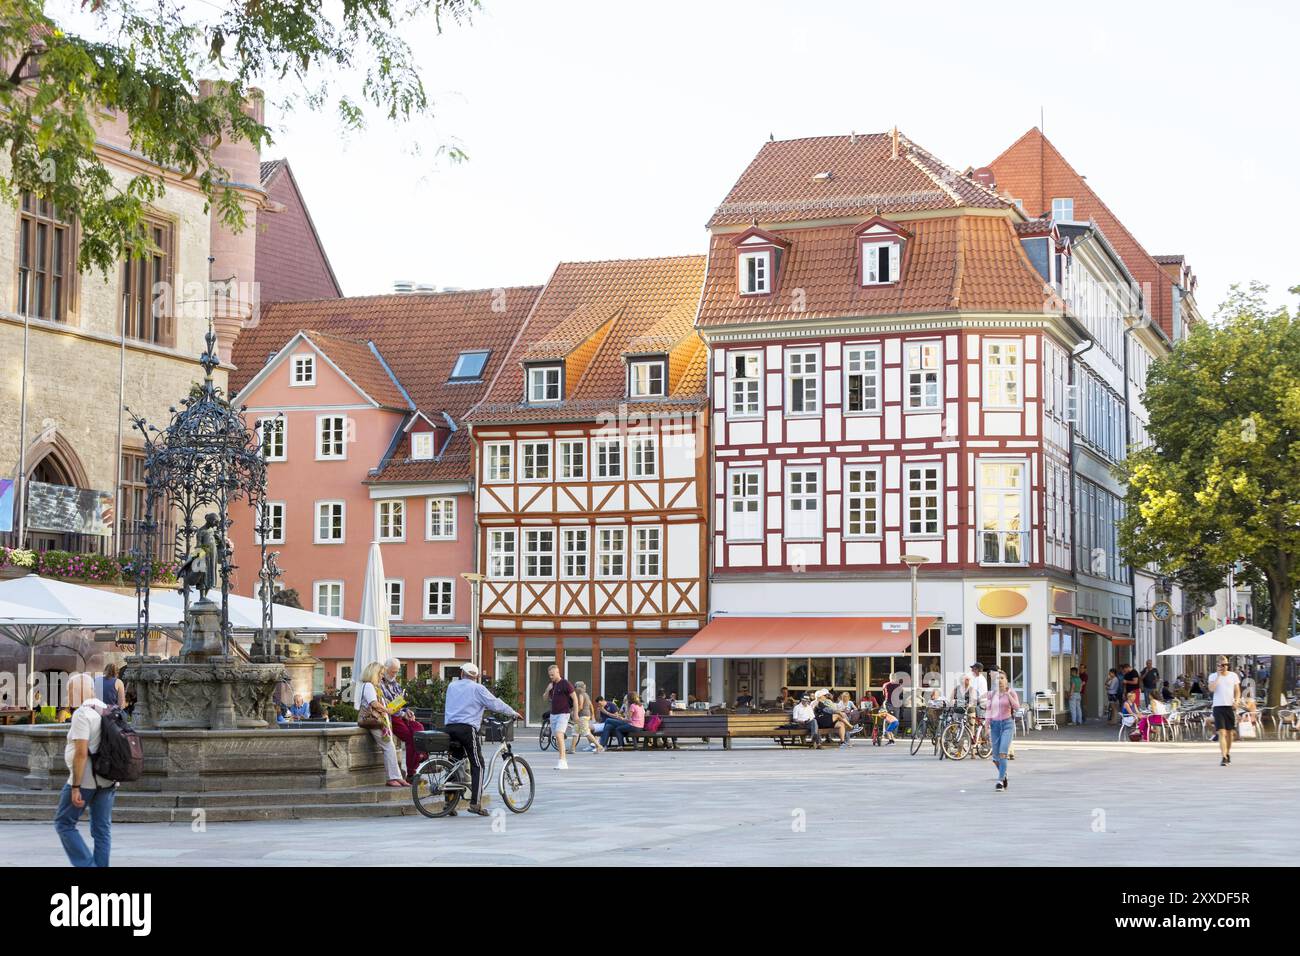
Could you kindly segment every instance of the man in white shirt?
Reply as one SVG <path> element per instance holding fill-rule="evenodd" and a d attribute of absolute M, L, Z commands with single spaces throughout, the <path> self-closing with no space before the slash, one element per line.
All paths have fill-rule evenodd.
<path fill-rule="evenodd" d="M 1217 659 L 1216 672 L 1209 677 L 1209 687 L 1213 697 L 1213 716 L 1221 753 L 1221 767 L 1230 764 L 1230 749 L 1236 726 L 1236 710 L 1241 700 L 1241 684 L 1239 676 L 1229 668 L 1228 660 L 1224 655 Z"/>
<path fill-rule="evenodd" d="M 76 867 L 108 867 L 111 847 L 111 818 L 117 783 L 97 777 L 93 770 L 93 757 L 99 750 L 102 726 L 102 715 L 108 706 L 94 696 L 94 681 L 90 674 L 80 673 L 72 676 L 67 686 L 69 705 L 75 709 L 72 715 L 64 757 L 70 771 L 68 781 L 63 788 L 54 820 L 55 827 L 70 862 Z M 77 829 L 77 824 L 87 806 L 90 811 L 90 823 L 94 849 L 92 854 Z"/>
<path fill-rule="evenodd" d="M 815 711 L 810 696 L 804 694 L 794 706 L 792 713 L 792 723 L 805 727 L 808 731 L 815 749 L 820 749 L 820 737 L 817 724 Z"/>
<path fill-rule="evenodd" d="M 987 706 L 989 693 L 989 682 L 983 671 L 982 664 L 977 661 L 972 664 L 970 668 L 971 673 L 970 688 L 971 706 L 975 707 L 975 713 L 980 716 L 984 715 Z"/>

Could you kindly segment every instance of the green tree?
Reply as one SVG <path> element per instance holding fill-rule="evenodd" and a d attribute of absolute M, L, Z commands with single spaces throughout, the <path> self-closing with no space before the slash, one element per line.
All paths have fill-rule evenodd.
<path fill-rule="evenodd" d="M 1197 327 L 1151 370 L 1144 397 L 1154 446 L 1131 455 L 1120 471 L 1128 486 L 1128 513 L 1121 527 L 1121 547 L 1132 564 L 1154 563 L 1176 575 L 1183 568 L 1221 568 L 1241 560 L 1261 574 L 1268 588 L 1273 638 L 1284 643 L 1289 636 L 1291 607 L 1300 582 L 1300 322 L 1286 307 L 1270 308 L 1264 299 L 1268 288 L 1253 283 L 1246 291 L 1235 285 L 1213 323 Z M 1283 681 L 1270 680 L 1269 703 L 1276 706 Z M 1274 657 L 1272 673 L 1281 676 L 1283 659 Z"/>
<path fill-rule="evenodd" d="M 238 194 L 212 155 L 223 139 L 266 146 L 272 131 L 246 109 L 263 86 L 276 89 L 281 110 L 334 106 L 345 129 L 362 129 L 368 110 L 399 122 L 430 111 L 432 107 L 406 39 L 430 19 L 439 32 L 444 20 L 465 21 L 479 0 L 239 0 L 200 8 L 209 17 L 200 23 L 183 0 L 81 0 L 81 15 L 68 11 L 91 35 L 77 35 L 47 13 L 45 0 L 5 0 L 0 16 L 0 146 L 8 160 L 0 175 L 0 194 L 12 204 L 27 190 L 51 201 L 80 224 L 79 267 L 107 272 L 127 253 L 144 254 L 149 247 L 142 218 L 148 205 L 166 189 L 163 172 L 141 172 L 116 182 L 96 152 L 96 124 L 107 114 L 124 122 L 132 149 L 151 163 L 196 182 L 214 213 L 233 232 L 244 228 L 245 216 Z"/>

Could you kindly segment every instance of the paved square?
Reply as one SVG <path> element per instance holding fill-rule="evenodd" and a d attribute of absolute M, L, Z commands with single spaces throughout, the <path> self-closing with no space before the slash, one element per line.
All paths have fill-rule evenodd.
<path fill-rule="evenodd" d="M 994 793 L 991 761 L 941 761 L 924 753 L 912 758 L 904 745 L 808 751 L 739 744 L 730 752 L 696 746 L 677 752 L 582 754 L 571 757 L 568 772 L 554 770 L 555 755 L 537 753 L 533 743 L 518 744 L 538 776 L 537 800 L 527 814 L 431 820 L 420 817 L 213 824 L 197 834 L 188 825 L 120 824 L 114 830 L 113 865 L 251 865 L 280 866 L 372 864 L 670 864 L 725 865 L 805 863 L 978 864 L 1005 852 L 1015 864 L 1148 866 L 1150 847 L 1159 847 L 1159 861 L 1184 865 L 1293 865 L 1300 831 L 1300 743 L 1253 742 L 1237 745 L 1232 766 L 1223 769 L 1214 743 L 1132 744 L 1111 742 L 1111 734 L 1095 730 L 1084 735 L 1035 734 L 1017 743 L 1009 793 Z M 4 822 L 0 827 L 0 866 L 66 865 L 51 825 Z M 1231 830 L 1232 860 L 1224 857 L 1224 826 Z"/>

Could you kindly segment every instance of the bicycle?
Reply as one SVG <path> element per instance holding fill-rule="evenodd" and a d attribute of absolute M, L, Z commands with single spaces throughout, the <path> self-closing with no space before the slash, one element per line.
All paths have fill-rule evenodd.
<path fill-rule="evenodd" d="M 927 705 L 921 713 L 918 719 L 918 727 L 911 740 L 910 751 L 911 755 L 916 755 L 927 738 L 932 745 L 934 754 L 943 757 L 940 747 L 940 735 L 950 720 L 947 707 L 942 703 L 938 706 Z"/>
<path fill-rule="evenodd" d="M 430 755 L 416 770 L 410 790 L 415 807 L 425 817 L 436 818 L 444 817 L 454 812 L 471 787 L 470 769 L 467 755 L 451 758 L 451 738 L 443 731 L 434 730 L 415 733 L 416 746 Z M 520 814 L 529 810 L 535 795 L 535 782 L 530 766 L 523 758 L 513 753 L 511 746 L 514 736 L 514 719 L 486 718 L 479 733 L 487 742 L 500 744 L 486 765 L 482 780 L 484 791 L 491 785 L 498 758 L 502 760 L 497 787 L 505 806 L 514 813 Z"/>
<path fill-rule="evenodd" d="M 992 749 L 991 739 L 987 728 L 975 713 L 968 713 L 967 707 L 955 707 L 954 716 L 940 734 L 940 746 L 946 756 L 951 759 L 959 760 L 969 756 L 985 759 L 991 756 Z"/>

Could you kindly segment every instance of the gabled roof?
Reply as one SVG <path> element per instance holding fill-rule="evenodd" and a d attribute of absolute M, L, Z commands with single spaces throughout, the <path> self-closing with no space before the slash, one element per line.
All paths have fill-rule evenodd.
<path fill-rule="evenodd" d="M 304 329 L 294 334 L 250 381 L 238 388 L 241 396 L 262 382 L 271 371 L 280 365 L 283 358 L 298 349 L 299 342 L 308 344 L 365 398 L 379 407 L 400 410 L 410 410 L 414 407 L 374 344 L 365 340 L 345 338 Z"/>
<path fill-rule="evenodd" d="M 957 215 L 907 221 L 912 235 L 901 281 L 887 285 L 863 286 L 859 279 L 858 228 L 851 224 L 776 230 L 790 241 L 778 285 L 768 297 L 739 295 L 736 256 L 728 234 L 712 236 L 709 268 L 698 320 L 700 328 L 760 322 L 796 321 L 951 312 L 1041 313 L 1046 309 L 1060 312 L 1061 304 L 1026 257 L 1010 216 Z"/>
<path fill-rule="evenodd" d="M 274 205 L 258 213 L 255 272 L 259 287 L 259 301 L 263 306 L 270 302 L 341 296 L 341 289 L 288 160 L 278 159 L 260 163 L 261 185 Z"/>
<path fill-rule="evenodd" d="M 693 411 L 704 403 L 706 358 L 703 343 L 693 330 L 691 319 L 698 304 L 706 261 L 704 255 L 671 258 L 562 263 L 555 270 L 482 403 L 467 416 L 470 422 L 587 421 L 623 407 L 643 413 Z M 568 383 L 565 400 L 553 405 L 530 405 L 524 402 L 524 364 L 538 343 L 554 341 L 559 330 L 572 331 L 579 313 L 593 330 L 591 341 L 600 335 L 601 341 L 575 380 Z M 680 358 L 669 376 L 671 391 L 665 398 L 627 401 L 625 354 L 634 354 L 632 343 L 653 341 L 658 349 Z M 665 345 L 679 331 L 676 341 Z"/>
<path fill-rule="evenodd" d="M 372 341 L 418 409 L 433 414 L 444 411 L 458 421 L 482 395 L 538 295 L 539 286 L 456 292 L 401 294 L 277 303 L 264 307 L 260 323 L 244 330 L 236 342 L 233 358 L 236 368 L 231 374 L 231 389 L 237 392 L 260 370 L 269 355 L 281 349 L 299 330 L 310 329 L 322 334 Z M 461 351 L 489 350 L 490 354 L 480 381 L 457 383 L 447 381 Z"/>
<path fill-rule="evenodd" d="M 883 133 L 805 138 L 765 143 L 709 220 L 709 227 L 747 223 L 773 224 L 864 216 L 879 213 L 971 207 L 998 209 L 1009 205 L 991 190 L 951 168 L 902 134 L 898 134 Z"/>

